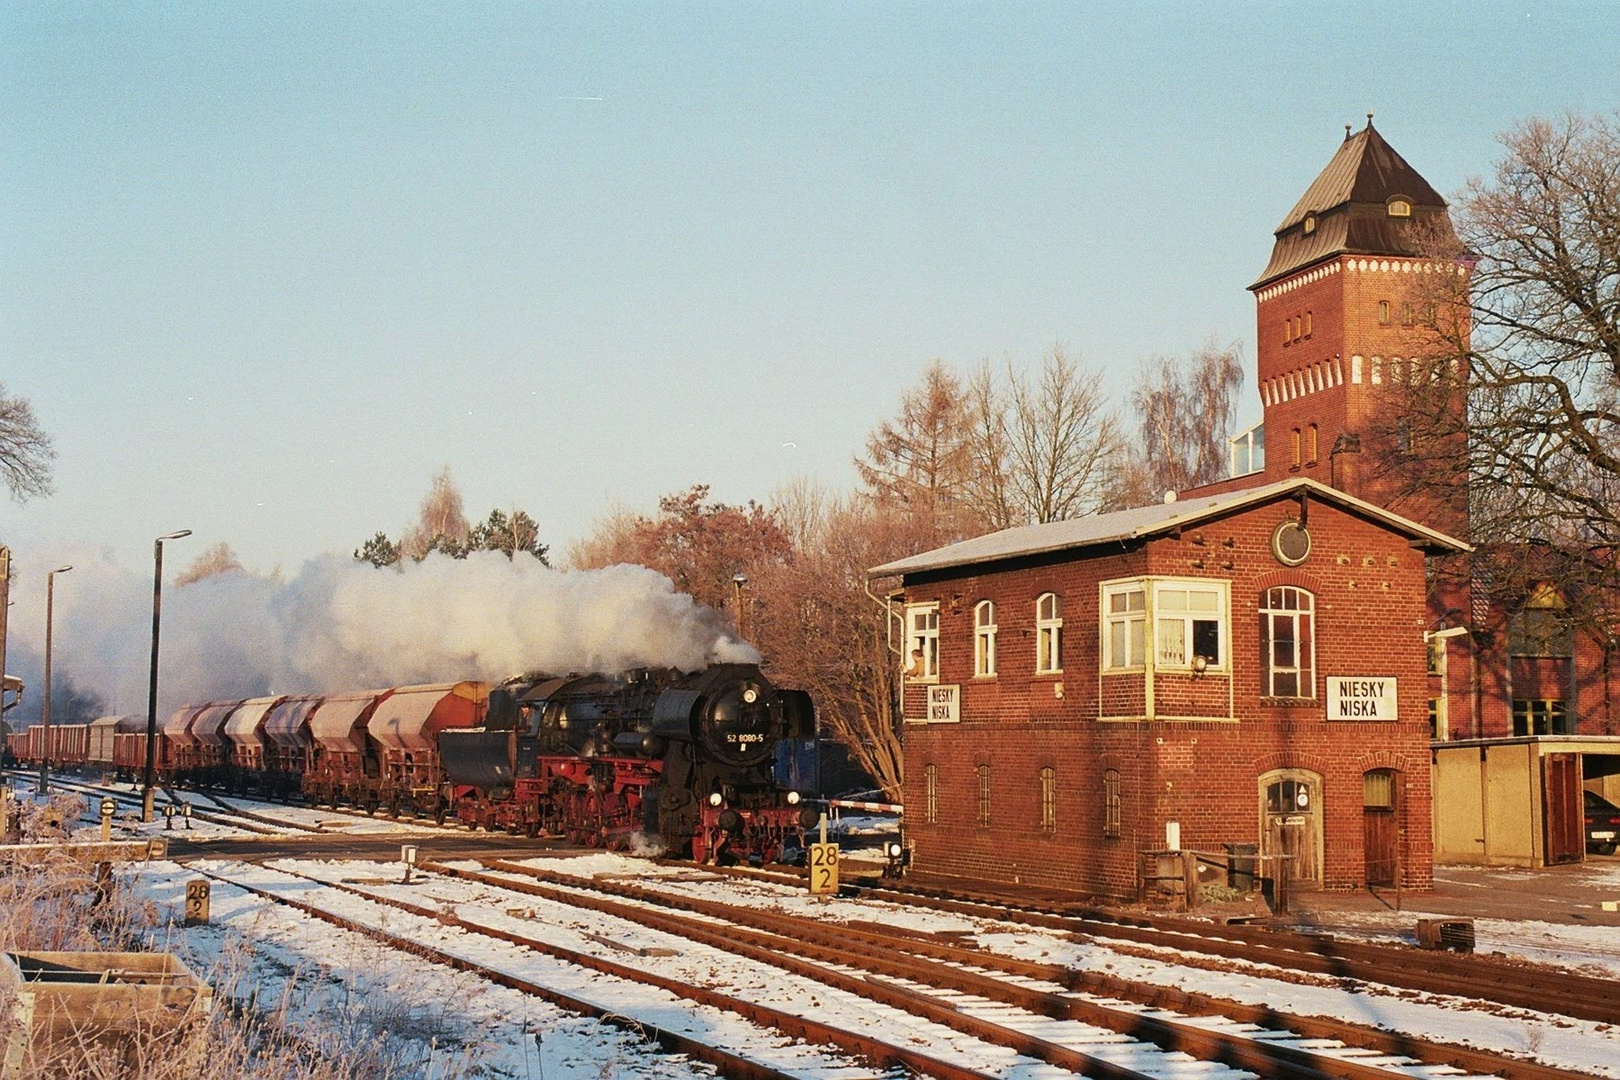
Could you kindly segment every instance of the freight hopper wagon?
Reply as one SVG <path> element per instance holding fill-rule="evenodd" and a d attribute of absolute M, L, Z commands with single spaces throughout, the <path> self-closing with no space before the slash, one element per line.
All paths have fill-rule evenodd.
<path fill-rule="evenodd" d="M 671 671 L 636 671 L 623 676 L 592 675 L 512 681 L 491 692 L 486 720 L 477 728 L 442 731 L 438 746 L 447 781 L 446 798 L 469 826 L 529 835 L 560 835 L 575 843 L 626 849 L 638 836 L 699 861 L 784 860 L 803 847 L 803 833 L 818 816 L 775 782 L 772 767 L 778 741 L 814 734 L 813 708 L 807 693 L 775 688 L 754 665 L 722 665 L 689 675 Z"/>
<path fill-rule="evenodd" d="M 301 788 L 310 804 L 352 805 L 374 813 L 380 806 L 392 814 L 407 813 L 431 815 L 442 822 L 448 807 L 441 799 L 440 766 L 437 742 L 442 731 L 473 726 L 482 720 L 489 691 L 487 684 L 474 680 L 385 689 L 359 694 L 327 697 L 308 714 L 309 751 Z"/>

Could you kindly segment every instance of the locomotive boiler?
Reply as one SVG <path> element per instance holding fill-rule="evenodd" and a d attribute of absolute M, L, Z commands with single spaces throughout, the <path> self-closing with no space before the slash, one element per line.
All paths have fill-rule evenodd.
<path fill-rule="evenodd" d="M 560 834 L 577 843 L 627 849 L 640 837 L 703 862 L 748 857 L 780 860 L 802 846 L 802 831 L 814 825 L 818 815 L 778 786 L 772 772 L 778 742 L 814 734 L 813 708 L 807 693 L 775 687 L 755 665 L 727 664 L 692 674 L 663 670 L 639 670 L 621 676 L 593 675 L 513 680 L 491 690 L 483 725 L 439 733 L 439 754 L 446 781 L 446 797 L 457 817 L 471 826 L 528 834 Z"/>

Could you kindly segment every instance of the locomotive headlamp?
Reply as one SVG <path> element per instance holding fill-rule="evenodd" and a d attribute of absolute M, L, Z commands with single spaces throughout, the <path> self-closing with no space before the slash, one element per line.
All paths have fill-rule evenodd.
<path fill-rule="evenodd" d="M 758 700 L 759 692 L 757 688 L 753 686 L 746 686 L 742 692 L 742 698 L 745 703 L 752 704 Z"/>
<path fill-rule="evenodd" d="M 716 791 L 709 796 L 709 804 L 714 807 L 718 807 L 722 805 L 724 800 L 722 794 Z"/>
<path fill-rule="evenodd" d="M 891 842 L 887 847 L 887 854 L 889 858 L 898 859 L 902 851 L 901 845 L 897 842 Z"/>
<path fill-rule="evenodd" d="M 789 791 L 786 795 L 786 800 L 789 806 L 798 805 L 801 800 L 801 795 L 796 791 Z"/>

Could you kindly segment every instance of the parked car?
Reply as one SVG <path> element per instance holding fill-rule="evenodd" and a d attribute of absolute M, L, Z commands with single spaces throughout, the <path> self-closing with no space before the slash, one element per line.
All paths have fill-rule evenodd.
<path fill-rule="evenodd" d="M 1584 805 L 1586 848 L 1588 852 L 1613 856 L 1620 841 L 1620 808 L 1602 797 L 1590 791 L 1584 791 Z"/>

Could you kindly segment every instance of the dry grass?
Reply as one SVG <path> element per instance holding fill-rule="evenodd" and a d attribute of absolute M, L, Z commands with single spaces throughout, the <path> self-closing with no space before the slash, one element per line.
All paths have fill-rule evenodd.
<path fill-rule="evenodd" d="M 378 945 L 345 958 L 345 970 L 291 970 L 255 956 L 253 941 L 236 938 L 202 977 L 215 990 L 213 1011 L 191 1017 L 177 1029 L 127 1031 L 109 1042 L 84 1035 L 56 1047 L 30 1046 L 23 1060 L 0 1074 L 6 1080 L 468 1080 L 484 1074 L 478 1063 L 482 1047 L 467 1043 L 441 1005 L 428 999 L 409 957 Z M 97 873 L 96 866 L 56 853 L 30 866 L 0 867 L 0 943 L 6 951 L 142 951 L 150 941 L 181 936 L 165 923 L 176 913 L 162 911 Z M 57 796 L 47 805 L 24 804 L 24 842 L 40 842 L 65 835 L 84 807 L 76 796 Z M 0 997 L 0 1051 L 20 1024 L 13 1001 Z M 279 987 L 267 1001 L 266 985 Z"/>

